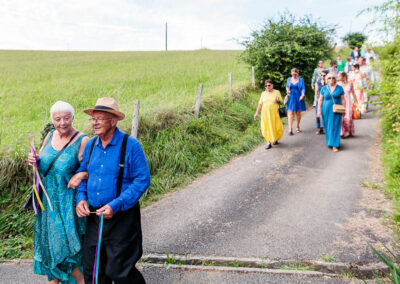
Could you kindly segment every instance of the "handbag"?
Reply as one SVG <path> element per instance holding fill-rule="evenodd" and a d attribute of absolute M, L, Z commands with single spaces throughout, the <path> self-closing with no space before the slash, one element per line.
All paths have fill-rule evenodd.
<path fill-rule="evenodd" d="M 342 105 L 337 104 L 333 104 L 333 112 L 335 113 L 344 114 L 346 111 L 345 107 Z"/>
<path fill-rule="evenodd" d="M 287 112 L 286 107 L 279 107 L 278 111 L 280 118 L 287 117 Z"/>
<path fill-rule="evenodd" d="M 345 106 L 344 106 L 340 104 L 335 104 L 335 102 L 331 93 L 330 93 L 333 103 L 333 111 L 334 113 L 343 114 L 347 111 L 346 110 Z"/>
<path fill-rule="evenodd" d="M 355 119 L 360 119 L 361 117 L 361 113 L 360 109 L 357 104 L 353 104 L 353 111 L 352 118 Z"/>
<path fill-rule="evenodd" d="M 279 107 L 278 110 L 278 111 L 280 118 L 287 117 L 287 111 L 285 106 L 281 106 L 283 107 Z M 283 105 L 286 105 L 288 101 L 288 97 L 286 95 L 284 101 Z"/>
<path fill-rule="evenodd" d="M 56 156 L 51 163 L 49 167 L 44 174 L 42 178 L 43 179 L 45 178 L 54 164 L 55 162 L 62 153 L 68 146 L 77 135 L 80 132 L 78 131 L 77 131 L 64 146 L 59 152 Z M 24 207 L 25 209 L 35 211 L 34 206 L 35 206 L 34 197 L 34 190 L 32 187 L 32 189 L 28 195 L 24 204 Z M 43 191 L 43 190 L 40 184 L 38 190 L 38 191 L 40 199 L 42 199 Z"/>

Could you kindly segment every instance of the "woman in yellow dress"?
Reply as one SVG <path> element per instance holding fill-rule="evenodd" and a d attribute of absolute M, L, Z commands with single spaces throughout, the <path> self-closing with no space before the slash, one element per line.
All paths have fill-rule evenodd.
<path fill-rule="evenodd" d="M 266 90 L 261 95 L 257 109 L 254 118 L 256 120 L 261 109 L 262 109 L 261 116 L 261 126 L 262 134 L 267 142 L 266 149 L 270 149 L 272 146 L 270 145 L 277 145 L 279 140 L 283 135 L 283 124 L 278 112 L 279 107 L 282 103 L 282 99 L 281 95 L 279 91 L 273 89 L 273 82 L 270 80 L 265 80 L 265 86 Z"/>

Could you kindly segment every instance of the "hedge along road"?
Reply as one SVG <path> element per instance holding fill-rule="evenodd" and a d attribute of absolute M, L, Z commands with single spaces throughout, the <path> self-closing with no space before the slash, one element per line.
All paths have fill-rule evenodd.
<path fill-rule="evenodd" d="M 315 109 L 304 114 L 301 124 L 302 132 L 291 136 L 285 134 L 279 145 L 267 151 L 262 145 L 249 155 L 240 157 L 229 164 L 199 179 L 186 189 L 171 195 L 143 210 L 142 215 L 144 242 L 144 253 L 170 254 L 235 257 L 253 257 L 280 260 L 305 260 L 316 261 L 328 258 L 330 261 L 361 265 L 379 262 L 366 243 L 369 242 L 379 248 L 384 244 L 390 246 L 394 243 L 391 230 L 382 224 L 382 219 L 390 208 L 390 203 L 386 202 L 381 191 L 361 187 L 362 183 L 373 181 L 371 173 L 382 170 L 376 167 L 379 161 L 379 140 L 377 128 L 378 116 L 370 112 L 362 119 L 355 121 L 356 137 L 341 140 L 341 152 L 335 153 L 325 145 L 325 136 L 315 134 Z"/>
<path fill-rule="evenodd" d="M 142 211 L 142 218 L 144 255 L 157 254 L 162 256 L 174 254 L 203 257 L 208 260 L 214 257 L 232 257 L 240 260 L 250 257 L 265 260 L 318 261 L 325 259 L 338 263 L 362 265 L 380 263 L 367 246 L 367 241 L 378 247 L 394 244 L 391 231 L 381 222 L 390 206 L 379 191 L 362 187 L 360 183 L 374 181 L 371 173 L 381 171 L 377 166 L 377 115 L 369 113 L 361 120 L 355 121 L 356 137 L 342 140 L 341 152 L 337 153 L 325 146 L 324 136 L 315 136 L 315 113 L 313 109 L 304 114 L 301 126 L 302 132 L 289 137 L 286 133 L 278 146 L 266 151 L 262 145 L 250 154 L 240 157 L 223 167 L 200 178 L 188 187 L 149 206 Z M 149 263 L 139 264 L 148 283 L 311 283 L 346 283 L 354 280 L 333 277 L 328 280 L 327 275 L 318 275 L 314 271 L 297 274 L 287 275 L 281 270 L 269 271 L 243 271 L 231 264 L 219 269 L 200 266 L 173 267 L 169 269 L 161 265 Z M 23 283 L 29 278 L 31 283 L 43 283 L 44 278 L 32 275 L 32 265 L 13 265 L 9 263 L 0 265 L 0 278 L 7 283 Z"/>

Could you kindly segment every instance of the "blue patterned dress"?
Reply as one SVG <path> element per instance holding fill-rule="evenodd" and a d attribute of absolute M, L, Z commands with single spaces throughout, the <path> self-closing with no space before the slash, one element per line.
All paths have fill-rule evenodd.
<path fill-rule="evenodd" d="M 76 200 L 75 195 L 75 190 L 67 188 L 67 184 L 80 164 L 78 154 L 82 139 L 85 135 L 81 135 L 75 142 L 68 146 L 55 162 L 47 176 L 43 181 L 44 186 L 49 196 L 54 211 L 50 211 L 47 199 L 43 198 L 44 211 L 40 211 L 36 217 L 34 228 L 34 273 L 48 276 L 49 282 L 55 278 L 59 279 L 61 283 L 75 283 L 75 279 L 70 275 L 72 270 L 77 267 L 81 267 L 82 253 L 82 237 L 85 231 L 85 218 L 78 218 L 75 211 Z M 53 132 L 51 132 L 42 151 L 40 158 L 39 169 L 40 174 L 43 175 L 59 151 L 55 150 L 51 145 L 51 141 L 53 137 Z"/>
<path fill-rule="evenodd" d="M 340 148 L 340 139 L 342 119 L 342 114 L 333 112 L 333 103 L 342 105 L 341 98 L 344 94 L 344 90 L 340 85 L 336 85 L 336 87 L 331 94 L 331 91 L 329 85 L 325 85 L 321 90 L 321 96 L 323 96 L 322 111 L 322 117 L 325 133 L 326 145 L 332 147 Z"/>

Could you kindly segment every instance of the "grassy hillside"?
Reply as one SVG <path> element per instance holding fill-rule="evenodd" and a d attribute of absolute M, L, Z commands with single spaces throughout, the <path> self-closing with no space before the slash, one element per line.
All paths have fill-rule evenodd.
<path fill-rule="evenodd" d="M 250 70 L 235 59 L 241 51 L 220 51 L 201 50 L 197 51 L 143 52 L 65 52 L 33 51 L 0 51 L 0 98 L 2 105 L 0 117 L 0 145 L 13 148 L 17 144 L 26 145 L 27 132 L 38 135 L 44 123 L 49 121 L 49 108 L 56 100 L 63 100 L 72 104 L 76 111 L 75 126 L 83 130 L 88 130 L 87 116 L 82 112 L 85 108 L 93 106 L 98 97 L 111 96 L 118 100 L 121 110 L 127 114 L 127 119 L 122 123 L 123 127 L 129 129 L 132 116 L 134 99 L 139 99 L 141 103 L 141 114 L 153 118 L 156 113 L 187 108 L 193 106 L 199 83 L 204 83 L 204 96 L 222 96 L 227 92 L 228 72 L 233 73 L 235 87 L 243 86 L 250 81 Z"/>
<path fill-rule="evenodd" d="M 236 155 L 252 150 L 262 139 L 258 122 L 254 122 L 253 117 L 261 91 L 249 88 L 251 74 L 250 69 L 237 61 L 238 51 L 202 51 L 172 52 L 67 52 L 0 51 L 0 100 L 2 104 L 0 122 L 0 260 L 5 258 L 32 257 L 32 228 L 34 217 L 31 212 L 26 212 L 21 208 L 27 192 L 31 174 L 26 162 L 27 133 L 33 133 L 39 143 L 40 131 L 49 120 L 49 108 L 57 100 L 65 100 L 75 107 L 75 127 L 87 133 L 91 133 L 87 117 L 82 110 L 94 105 L 98 97 L 111 96 L 119 101 L 121 110 L 127 114 L 127 119 L 121 123 L 120 128 L 125 131 L 130 131 L 134 99 L 141 100 L 141 118 L 139 128 L 139 138 L 147 157 L 151 174 L 151 186 L 141 201 L 145 204 L 158 199 L 165 194 L 188 183 L 198 176 L 227 162 Z M 199 120 L 193 117 L 193 108 L 199 82 L 204 84 L 202 106 Z M 228 96 L 228 72 L 233 72 L 234 88 L 233 96 Z"/>

